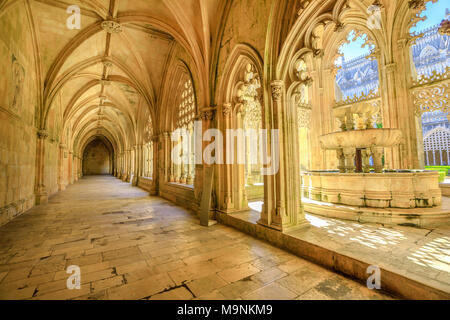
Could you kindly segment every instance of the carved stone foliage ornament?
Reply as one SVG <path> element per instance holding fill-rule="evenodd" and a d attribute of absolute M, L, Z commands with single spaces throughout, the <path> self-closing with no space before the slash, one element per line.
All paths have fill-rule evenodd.
<path fill-rule="evenodd" d="M 111 34 L 115 34 L 123 32 L 121 24 L 115 21 L 111 20 L 104 20 L 101 25 L 104 30 Z"/>
<path fill-rule="evenodd" d="M 308 72 L 306 63 L 303 59 L 299 59 L 295 62 L 294 67 L 294 72 L 300 82 L 306 84 L 304 85 L 310 86 L 312 83 L 312 79 L 310 76 L 309 72 Z"/>
<path fill-rule="evenodd" d="M 214 111 L 212 110 L 205 110 L 207 111 L 202 111 L 201 113 L 201 117 L 203 121 L 212 121 L 214 118 Z"/>
<path fill-rule="evenodd" d="M 230 103 L 227 103 L 223 105 L 222 110 L 223 116 L 226 117 L 230 116 L 232 112 L 232 107 Z"/>
<path fill-rule="evenodd" d="M 16 112 L 20 110 L 22 106 L 23 101 L 23 95 L 25 75 L 25 71 L 22 65 L 18 61 L 14 55 L 12 57 L 12 78 L 13 88 L 11 96 L 11 109 Z"/>
<path fill-rule="evenodd" d="M 272 82 L 272 97 L 274 101 L 280 101 L 282 96 L 282 84 L 278 82 L 274 82 L 273 84 Z"/>
<path fill-rule="evenodd" d="M 450 20 L 446 19 L 441 22 L 439 29 L 439 33 L 442 35 L 450 36 Z"/>
<path fill-rule="evenodd" d="M 153 129 L 152 120 L 151 116 L 149 116 L 145 127 L 144 130 L 145 134 L 144 132 L 145 141 L 147 142 L 152 141 L 153 135 Z"/>
<path fill-rule="evenodd" d="M 241 81 L 238 82 L 236 86 L 236 95 L 235 99 L 237 104 L 237 111 L 243 115 L 247 123 L 248 124 L 253 127 L 253 124 L 256 124 L 261 121 L 262 115 L 261 107 L 262 108 L 261 102 L 262 98 L 262 93 L 260 79 L 259 75 L 254 65 L 247 63 L 242 73 L 241 77 Z"/>
<path fill-rule="evenodd" d="M 38 130 L 37 133 L 38 138 L 41 139 L 47 139 L 49 135 L 47 131 L 45 130 Z"/>
<path fill-rule="evenodd" d="M 308 103 L 307 90 L 306 85 L 302 84 L 295 91 L 293 95 L 293 102 L 297 109 L 297 120 L 299 128 L 305 128 L 310 129 L 311 119 L 311 112 L 312 106 Z"/>
<path fill-rule="evenodd" d="M 446 72 L 441 74 L 440 74 L 435 71 L 434 70 L 430 76 L 422 76 L 416 81 L 414 81 L 411 89 L 414 99 L 414 103 L 416 107 L 416 114 L 420 117 L 424 112 L 439 111 L 446 113 L 450 113 L 449 102 L 450 67 L 447 67 Z"/>

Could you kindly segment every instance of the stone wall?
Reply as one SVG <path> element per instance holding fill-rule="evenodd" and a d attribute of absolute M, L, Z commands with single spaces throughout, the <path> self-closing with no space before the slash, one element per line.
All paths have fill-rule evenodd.
<path fill-rule="evenodd" d="M 30 208 L 34 205 L 34 190 L 36 145 L 35 112 L 37 102 L 36 77 L 32 43 L 25 10 L 22 6 L 15 6 L 10 13 L 0 16 L 0 30 L 11 30 L 7 32 L 0 32 L 0 68 L 2 75 L 0 79 L 0 225 L 4 224 Z"/>
<path fill-rule="evenodd" d="M 103 142 L 99 140 L 95 140 L 88 145 L 84 154 L 83 165 L 83 175 L 106 175 L 111 173 L 112 171 L 110 158 L 110 154 L 107 148 Z"/>

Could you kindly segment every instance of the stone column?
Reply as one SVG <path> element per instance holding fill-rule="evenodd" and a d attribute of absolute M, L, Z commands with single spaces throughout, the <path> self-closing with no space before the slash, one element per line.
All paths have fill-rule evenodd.
<path fill-rule="evenodd" d="M 44 204 L 48 202 L 48 193 L 45 184 L 45 141 L 48 137 L 48 132 L 44 130 L 40 130 L 37 132 L 36 155 L 36 169 L 35 192 L 35 197 L 36 205 Z"/>
<path fill-rule="evenodd" d="M 134 155 L 132 158 L 133 164 L 132 173 L 133 177 L 132 180 L 132 184 L 133 186 L 137 186 L 138 182 L 139 170 L 139 149 L 137 145 L 136 144 L 133 148 L 132 152 Z"/>
<path fill-rule="evenodd" d="M 171 170 L 172 167 L 171 162 L 171 156 L 170 156 L 172 145 L 169 132 L 163 132 L 160 137 L 162 145 L 162 150 L 161 157 L 155 162 L 160 164 L 155 168 L 159 167 L 161 171 L 159 174 L 160 179 L 159 180 L 160 183 L 171 182 L 173 173 Z"/>
<path fill-rule="evenodd" d="M 195 163 L 192 163 L 193 158 L 192 155 L 193 151 L 191 149 L 193 146 L 193 140 L 192 140 L 194 135 L 193 132 L 194 130 L 193 123 L 188 124 L 188 156 L 187 160 L 188 158 L 187 168 L 188 166 L 187 173 L 186 184 L 191 185 L 192 185 L 194 181 L 193 178 L 193 167 L 195 167 Z"/>
<path fill-rule="evenodd" d="M 340 172 L 341 173 L 345 173 L 346 171 L 345 158 L 343 149 L 338 149 L 337 151 L 336 149 L 337 155 L 337 156 L 339 164 L 338 168 Z"/>
<path fill-rule="evenodd" d="M 349 147 L 343 149 L 343 153 L 345 158 L 345 169 L 347 173 L 354 173 L 356 168 L 355 165 L 356 148 Z"/>
<path fill-rule="evenodd" d="M 362 159 L 363 171 L 365 173 L 370 173 L 370 160 L 371 152 L 369 149 L 365 149 L 361 151 L 362 155 Z"/>
<path fill-rule="evenodd" d="M 373 156 L 374 162 L 375 173 L 382 173 L 384 167 L 382 162 L 382 158 L 384 154 L 384 148 L 382 147 L 372 147 L 371 150 Z"/>
<path fill-rule="evenodd" d="M 126 163 L 127 169 L 126 180 L 125 182 L 129 183 L 131 182 L 132 174 L 132 150 L 130 149 L 131 150 L 127 150 L 127 165 Z"/>
<path fill-rule="evenodd" d="M 163 135 L 159 136 L 154 136 L 152 139 L 152 146 L 150 150 L 151 154 L 149 155 L 152 159 L 149 164 L 150 168 L 150 175 L 152 179 L 152 184 L 151 195 L 157 195 L 159 191 L 160 172 L 160 168 L 164 171 L 164 165 L 159 162 L 163 160 L 159 157 L 159 147 L 163 142 Z"/>
<path fill-rule="evenodd" d="M 58 183 L 59 191 L 62 191 L 66 189 L 66 185 L 64 175 L 65 169 L 64 171 L 65 165 L 65 155 L 67 146 L 64 144 L 60 144 L 59 149 L 59 168 Z"/>
<path fill-rule="evenodd" d="M 276 80 L 271 83 L 272 100 L 269 119 L 273 119 L 273 122 L 269 124 L 270 129 L 278 130 L 278 143 L 276 143 L 275 136 L 271 136 L 270 146 L 268 146 L 273 161 L 278 154 L 279 162 L 278 169 L 271 175 L 265 175 L 264 179 L 265 185 L 265 202 L 263 211 L 259 223 L 268 227 L 283 231 L 298 227 L 305 222 L 303 207 L 301 201 L 301 192 L 300 188 L 301 182 L 298 154 L 298 138 L 296 112 L 286 107 L 284 82 L 280 80 Z"/>
<path fill-rule="evenodd" d="M 232 107 L 231 103 L 225 103 L 222 108 L 223 122 L 224 144 L 225 144 L 224 148 L 224 165 L 225 177 L 223 180 L 224 198 L 223 205 L 223 209 L 227 210 L 232 209 L 233 205 L 232 198 L 232 165 L 226 162 L 228 149 L 225 147 L 228 143 L 226 133 L 227 129 L 231 129 L 231 123 Z"/>
<path fill-rule="evenodd" d="M 74 160 L 73 151 L 71 150 L 69 150 L 69 183 L 72 184 L 74 183 L 74 166 L 75 168 Z"/>

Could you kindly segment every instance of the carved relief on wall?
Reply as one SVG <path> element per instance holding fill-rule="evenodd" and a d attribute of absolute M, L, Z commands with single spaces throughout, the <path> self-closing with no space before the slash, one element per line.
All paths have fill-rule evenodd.
<path fill-rule="evenodd" d="M 145 127 L 144 130 L 144 137 L 145 143 L 152 141 L 153 137 L 153 129 L 152 120 L 151 116 L 149 116 Z"/>
<path fill-rule="evenodd" d="M 237 83 L 236 88 L 236 95 L 235 99 L 237 104 L 238 111 L 244 116 L 246 121 L 253 127 L 261 122 L 262 115 L 261 108 L 261 97 L 262 93 L 259 74 L 257 73 L 256 69 L 252 64 L 248 63 L 243 71 L 242 76 L 242 80 Z"/>
<path fill-rule="evenodd" d="M 411 90 L 416 108 L 416 114 L 420 116 L 425 112 L 436 111 L 440 111 L 446 113 L 450 113 L 449 102 L 450 67 L 447 67 L 446 72 L 441 75 L 434 70 L 430 76 L 421 76 L 418 80 L 413 82 Z"/>
<path fill-rule="evenodd" d="M 307 86 L 305 84 L 301 84 L 295 91 L 293 95 L 293 102 L 297 109 L 297 121 L 299 128 L 303 128 L 310 129 L 311 121 L 311 106 L 308 102 Z"/>
<path fill-rule="evenodd" d="M 22 108 L 23 98 L 23 94 L 24 94 L 23 90 L 25 77 L 25 71 L 23 67 L 19 62 L 13 54 L 12 59 L 12 82 L 13 86 L 11 92 L 11 100 L 10 106 L 12 111 L 17 112 Z"/>

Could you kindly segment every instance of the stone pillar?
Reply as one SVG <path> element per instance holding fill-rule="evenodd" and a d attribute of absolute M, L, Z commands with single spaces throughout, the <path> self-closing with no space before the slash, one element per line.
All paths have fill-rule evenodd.
<path fill-rule="evenodd" d="M 344 154 L 343 149 L 338 149 L 337 151 L 336 149 L 337 155 L 337 156 L 339 164 L 338 168 L 340 172 L 341 173 L 345 173 L 346 171 L 345 158 Z"/>
<path fill-rule="evenodd" d="M 133 186 L 137 186 L 138 184 L 138 180 L 140 172 L 139 157 L 139 153 L 140 149 L 138 145 L 135 145 L 133 148 L 134 153 L 134 157 L 133 161 L 134 165 L 132 184 Z"/>
<path fill-rule="evenodd" d="M 350 147 L 343 149 L 343 153 L 345 158 L 345 171 L 348 173 L 354 173 L 356 168 L 355 165 L 356 148 Z"/>
<path fill-rule="evenodd" d="M 160 164 L 155 168 L 159 168 L 160 173 L 159 174 L 159 183 L 172 182 L 172 176 L 173 172 L 171 170 L 172 166 L 171 159 L 171 154 L 170 156 L 172 146 L 170 134 L 169 132 L 162 133 L 160 138 L 162 144 L 161 149 L 161 153 L 155 162 Z"/>
<path fill-rule="evenodd" d="M 270 129 L 278 130 L 278 143 L 276 143 L 275 136 L 271 135 L 269 151 L 273 162 L 278 154 L 279 161 L 278 170 L 275 170 L 272 175 L 265 175 L 264 179 L 265 187 L 265 203 L 259 224 L 282 231 L 286 231 L 297 227 L 306 222 L 301 201 L 301 192 L 300 188 L 301 182 L 298 151 L 298 138 L 296 112 L 286 107 L 285 91 L 284 82 L 280 80 L 276 80 L 271 83 L 272 95 L 272 107 L 269 111 L 270 116 L 265 118 L 273 119 L 273 122 L 269 124 Z"/>
<path fill-rule="evenodd" d="M 192 155 L 193 151 L 191 149 L 193 146 L 192 140 L 194 135 L 194 130 L 193 123 L 190 123 L 188 127 L 188 154 L 187 173 L 186 184 L 191 185 L 192 185 L 194 181 L 193 178 L 193 169 L 196 165 L 192 162 L 193 158 Z"/>
<path fill-rule="evenodd" d="M 384 148 L 382 147 L 373 147 L 372 146 L 371 151 L 373 155 L 375 172 L 378 173 L 382 173 L 384 167 L 382 162 L 382 158 L 384 154 Z"/>
<path fill-rule="evenodd" d="M 35 197 L 36 205 L 44 204 L 48 202 L 48 193 L 45 184 L 45 141 L 48 137 L 48 132 L 44 130 L 40 130 L 37 132 L 36 155 L 36 169 L 35 192 Z"/>
<path fill-rule="evenodd" d="M 152 153 L 148 155 L 153 159 L 148 166 L 151 166 L 150 171 L 150 175 L 152 179 L 152 188 L 150 194 L 153 195 L 157 195 L 159 191 L 160 172 L 159 168 L 163 168 L 161 169 L 164 170 L 163 164 L 160 163 L 161 160 L 159 154 L 160 144 L 162 144 L 164 139 L 163 135 L 158 136 L 154 136 L 152 139 L 152 148 L 148 151 Z"/>
<path fill-rule="evenodd" d="M 75 166 L 74 162 L 73 151 L 71 150 L 69 150 L 69 183 L 72 184 L 74 183 L 74 177 L 73 179 L 74 173 L 73 175 L 74 170 L 74 166 Z"/>
<path fill-rule="evenodd" d="M 127 182 L 127 183 L 131 182 L 131 176 L 132 172 L 131 171 L 132 155 L 131 150 L 127 150 L 126 153 L 126 171 L 125 182 Z"/>
<path fill-rule="evenodd" d="M 66 180 L 64 176 L 65 170 L 64 171 L 65 165 L 65 155 L 67 146 L 64 144 L 60 144 L 59 149 L 59 166 L 58 179 L 58 183 L 59 191 L 62 191 L 66 189 Z"/>
<path fill-rule="evenodd" d="M 202 131 L 201 136 L 204 137 L 207 130 L 214 128 L 214 123 L 216 110 L 215 107 L 208 107 L 201 110 L 200 116 L 202 120 Z M 201 150 L 196 151 L 201 152 L 203 165 L 202 177 L 204 177 L 205 167 L 211 167 L 212 165 L 206 163 L 203 155 L 206 148 L 209 144 L 213 142 L 213 140 L 209 141 L 205 141 L 204 142 L 202 138 L 202 146 Z M 213 197 L 210 209 L 214 209 L 217 205 L 215 197 L 214 199 L 215 189 L 215 184 L 213 184 Z M 197 182 L 196 186 L 195 188 L 203 190 L 203 180 Z M 210 210 L 210 215 L 209 213 L 210 218 L 213 218 L 214 212 Z M 214 151 L 217 152 L 217 149 Z M 214 155 L 217 156 L 217 154 Z M 196 190 L 199 191 L 201 190 Z"/>
<path fill-rule="evenodd" d="M 226 162 L 227 156 L 227 152 L 229 152 L 224 146 L 224 158 L 225 162 L 224 167 L 224 175 L 223 184 L 224 194 L 223 209 L 228 210 L 233 208 L 232 195 L 232 177 L 233 179 L 232 172 L 232 165 Z M 232 107 L 231 103 L 225 103 L 222 108 L 223 124 L 224 142 L 225 146 L 226 146 L 228 142 L 227 140 L 228 138 L 226 134 L 227 129 L 231 129 L 231 123 Z"/>
<path fill-rule="evenodd" d="M 366 173 L 370 173 L 370 161 L 371 151 L 368 149 L 364 149 L 360 152 L 362 153 L 362 158 L 363 172 Z"/>

